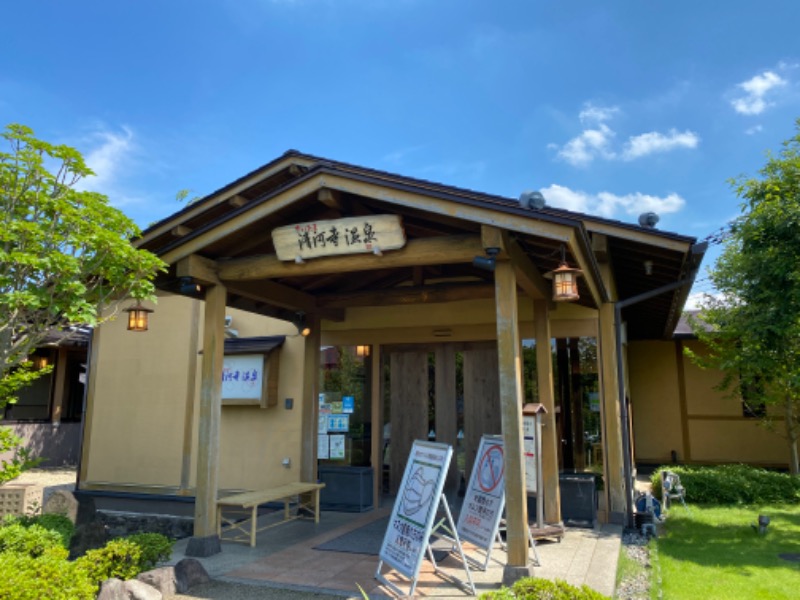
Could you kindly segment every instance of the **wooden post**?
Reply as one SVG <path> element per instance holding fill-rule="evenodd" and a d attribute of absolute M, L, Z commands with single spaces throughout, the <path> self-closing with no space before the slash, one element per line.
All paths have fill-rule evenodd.
<path fill-rule="evenodd" d="M 182 449 L 181 478 L 179 494 L 187 494 L 189 490 L 191 467 L 195 401 L 198 358 L 198 344 L 200 324 L 200 301 L 192 299 L 189 337 L 186 388 L 184 415 L 184 425 Z"/>
<path fill-rule="evenodd" d="M 305 338 L 302 406 L 302 449 L 300 475 L 301 482 L 317 483 L 318 475 L 317 463 L 318 441 L 319 385 L 321 330 L 319 317 L 315 315 L 306 315 L 306 322 L 310 329 L 310 334 Z"/>
<path fill-rule="evenodd" d="M 371 400 L 371 462 L 373 470 L 373 508 L 379 508 L 383 479 L 383 450 L 384 446 L 383 429 L 384 416 L 383 411 L 383 373 L 381 368 L 382 360 L 380 345 L 374 344 L 371 348 L 370 358 L 371 378 L 371 387 L 369 391 Z"/>
<path fill-rule="evenodd" d="M 626 507 L 623 468 L 623 453 L 619 401 L 618 357 L 616 347 L 616 332 L 614 318 L 614 304 L 605 302 L 599 309 L 599 343 L 602 395 L 602 409 L 604 429 L 602 433 L 605 487 L 608 498 L 609 522 L 623 524 L 625 520 Z"/>
<path fill-rule="evenodd" d="M 53 387 L 53 394 L 51 414 L 51 419 L 53 424 L 59 424 L 62 416 L 66 385 L 66 374 L 68 354 L 67 349 L 59 347 L 57 351 L 57 356 L 55 366 L 55 379 Z"/>
<path fill-rule="evenodd" d="M 450 444 L 456 453 L 457 445 L 456 382 L 456 359 L 453 344 L 441 344 L 436 347 L 435 356 L 435 429 L 437 442 Z M 451 461 L 444 488 L 448 496 L 455 497 L 458 491 L 459 483 L 459 470 L 456 458 Z"/>
<path fill-rule="evenodd" d="M 509 261 L 497 261 L 495 272 L 496 318 L 498 349 L 500 400 L 504 449 L 508 561 L 504 571 L 504 583 L 532 574 L 532 570 L 528 563 L 528 550 L 529 536 L 523 455 L 521 360 L 521 351 L 518 328 L 518 319 L 516 278 L 513 267 Z"/>
<path fill-rule="evenodd" d="M 225 286 L 216 285 L 207 287 L 205 298 L 203 345 L 199 415 L 198 455 L 194 529 L 194 536 L 188 541 L 186 556 L 205 557 L 221 552 L 220 542 L 217 530 L 217 512 L 216 507 L 218 487 L 221 407 L 222 372 L 224 352 L 224 324 L 227 294 Z"/>
<path fill-rule="evenodd" d="M 558 460 L 559 441 L 556 427 L 551 348 L 551 338 L 548 300 L 534 301 L 534 331 L 536 343 L 536 354 L 539 401 L 547 411 L 542 417 L 542 465 L 544 489 L 537 492 L 537 502 L 544 501 L 544 522 L 552 524 L 561 524 L 559 475 Z"/>

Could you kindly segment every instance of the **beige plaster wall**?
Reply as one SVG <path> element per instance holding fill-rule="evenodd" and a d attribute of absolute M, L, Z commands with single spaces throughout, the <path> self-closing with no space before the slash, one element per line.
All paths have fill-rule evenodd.
<path fill-rule="evenodd" d="M 700 369 L 686 355 L 681 355 L 685 380 L 684 387 L 686 407 L 686 416 L 681 416 L 679 376 L 676 348 L 677 342 L 658 341 L 654 342 L 631 342 L 629 354 L 631 393 L 634 415 L 636 461 L 656 463 L 670 462 L 670 450 L 677 450 L 680 463 L 722 463 L 739 462 L 769 466 L 787 466 L 788 451 L 780 432 L 782 421 L 776 421 L 777 431 L 769 431 L 756 419 L 743 417 L 740 401 L 715 388 L 722 378 L 718 371 Z M 701 343 L 692 339 L 681 342 L 698 354 L 705 352 Z"/>
<path fill-rule="evenodd" d="M 127 332 L 124 316 L 103 325 L 95 334 L 95 384 L 89 395 L 84 463 L 85 470 L 81 483 L 87 487 L 162 489 L 166 492 L 176 491 L 181 483 L 189 369 L 195 359 L 197 372 L 193 394 L 193 418 L 189 486 L 194 486 L 197 449 L 197 422 L 200 382 L 203 303 L 177 296 L 162 296 L 150 317 L 150 331 L 139 333 Z M 291 324 L 230 309 L 226 313 L 233 317 L 232 327 L 243 337 L 271 335 L 288 335 L 281 352 L 278 406 L 269 408 L 224 406 L 222 410 L 220 449 L 220 488 L 225 489 L 252 489 L 299 479 L 302 358 L 303 341 Z M 197 327 L 197 344 L 190 348 L 191 328 Z M 285 408 L 284 398 L 294 398 L 294 406 L 290 411 Z M 288 469 L 281 466 L 282 458 L 289 458 L 291 465 Z"/>
<path fill-rule="evenodd" d="M 670 452 L 674 450 L 683 455 L 676 354 L 674 345 L 670 342 L 646 341 L 646 342 L 629 342 L 627 354 L 629 363 L 628 376 L 630 384 L 630 396 L 632 408 L 635 457 L 637 461 L 654 462 L 670 462 Z"/>

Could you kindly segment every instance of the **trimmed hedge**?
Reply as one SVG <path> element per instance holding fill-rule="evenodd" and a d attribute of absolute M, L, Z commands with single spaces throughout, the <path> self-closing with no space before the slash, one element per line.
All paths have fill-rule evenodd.
<path fill-rule="evenodd" d="M 84 556 L 79 557 L 75 562 L 78 567 L 87 574 L 90 580 L 97 586 L 107 579 L 116 578 L 123 580 L 131 579 L 141 572 L 140 563 L 142 552 L 141 548 L 134 542 L 124 539 L 117 539 L 109 541 L 103 548 L 86 551 Z"/>
<path fill-rule="evenodd" d="M 479 597 L 484 600 L 608 600 L 608 597 L 584 585 L 577 587 L 562 580 L 551 581 L 546 579 L 536 578 L 524 578 L 519 580 L 510 588 L 503 587 L 498 590 L 485 593 Z"/>
<path fill-rule="evenodd" d="M 0 560 L 4 560 L 6 554 L 16 554 L 36 558 L 55 548 L 64 550 L 61 537 L 57 532 L 51 531 L 37 525 L 26 527 L 18 523 L 14 523 L 0 528 Z"/>
<path fill-rule="evenodd" d="M 4 525 L 18 524 L 27 528 L 36 525 L 59 534 L 62 540 L 63 547 L 69 548 L 70 541 L 76 527 L 69 518 L 63 515 L 47 513 L 33 516 L 21 516 L 7 517 Z"/>
<path fill-rule="evenodd" d="M 168 561 L 171 556 L 174 541 L 164 535 L 157 533 L 139 533 L 123 538 L 138 545 L 141 550 L 141 557 L 139 562 L 140 570 L 145 571 L 154 568 L 158 563 Z"/>
<path fill-rule="evenodd" d="M 800 501 L 800 478 L 788 474 L 740 464 L 733 464 L 708 467 L 696 467 L 671 465 L 659 468 L 651 477 L 654 497 L 661 499 L 662 495 L 661 484 L 661 473 L 664 469 L 678 475 L 686 492 L 686 500 L 693 503 L 718 505 L 791 503 Z"/>
<path fill-rule="evenodd" d="M 34 558 L 26 554 L 13 552 L 0 553 L 0 598 L 7 600 L 40 600 L 46 598 L 50 600 L 92 600 L 96 597 L 97 588 L 78 565 L 67 560 L 68 551 L 59 545 Z"/>

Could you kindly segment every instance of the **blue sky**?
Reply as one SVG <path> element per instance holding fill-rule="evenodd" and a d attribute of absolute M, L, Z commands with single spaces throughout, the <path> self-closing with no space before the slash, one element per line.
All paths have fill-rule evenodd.
<path fill-rule="evenodd" d="M 87 1 L 40 0 L 13 3 L 3 9 L 6 26 L 0 39 L 0 125 L 16 122 L 31 126 L 41 138 L 78 147 L 98 174 L 86 186 L 106 194 L 142 227 L 181 208 L 174 197 L 181 188 L 205 195 L 290 149 L 510 197 L 528 189 L 542 189 L 549 204 L 633 222 L 647 209 L 659 213 L 661 229 L 704 238 L 738 214 L 739 203 L 726 180 L 741 174 L 754 174 L 764 163 L 766 149 L 778 150 L 800 116 L 800 3 L 795 0 L 662 1 L 582 0 L 251 0 Z"/>

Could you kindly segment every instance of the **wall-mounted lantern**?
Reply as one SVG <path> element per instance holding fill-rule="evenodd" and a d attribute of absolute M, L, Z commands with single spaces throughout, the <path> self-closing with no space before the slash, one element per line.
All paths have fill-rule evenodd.
<path fill-rule="evenodd" d="M 155 312 L 152 310 L 142 306 L 140 302 L 136 302 L 138 304 L 123 310 L 128 313 L 128 322 L 127 329 L 130 331 L 142 332 L 148 330 L 148 325 L 149 313 Z"/>
<path fill-rule="evenodd" d="M 579 297 L 577 278 L 583 274 L 580 269 L 568 267 L 565 257 L 565 249 L 562 245 L 561 250 L 562 257 L 561 262 L 558 268 L 544 275 L 544 277 L 553 280 L 553 300 L 558 302 L 577 301 Z"/>
<path fill-rule="evenodd" d="M 370 354 L 370 346 L 366 345 L 356 345 L 356 356 L 360 358 L 368 357 Z"/>

